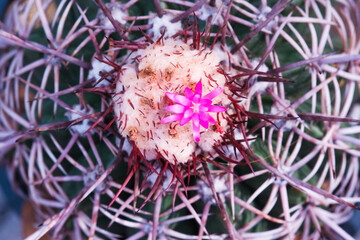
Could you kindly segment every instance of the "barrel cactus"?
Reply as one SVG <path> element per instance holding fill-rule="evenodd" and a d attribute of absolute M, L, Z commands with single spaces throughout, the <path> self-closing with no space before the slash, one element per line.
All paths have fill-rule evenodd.
<path fill-rule="evenodd" d="M 0 27 L 0 161 L 9 171 L 14 188 L 30 201 L 36 213 L 36 229 L 26 239 L 39 239 L 46 235 L 55 239 L 322 239 L 354 239 L 340 225 L 348 220 L 359 201 L 359 117 L 356 111 L 360 77 L 360 10 L 358 1 L 301 0 L 297 1 L 189 0 L 131 0 L 125 1 L 28 0 L 12 2 Z"/>

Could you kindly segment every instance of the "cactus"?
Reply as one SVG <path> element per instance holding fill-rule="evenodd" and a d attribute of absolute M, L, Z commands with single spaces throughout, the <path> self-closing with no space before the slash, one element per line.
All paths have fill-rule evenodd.
<path fill-rule="evenodd" d="M 360 10 L 358 1 L 301 0 L 297 1 L 189 0 L 119 1 L 30 0 L 13 2 L 0 26 L 0 161 L 9 171 L 14 188 L 31 202 L 35 210 L 38 228 L 25 239 L 39 239 L 46 234 L 55 239 L 347 239 L 354 239 L 340 225 L 348 220 L 359 201 L 359 122 L 355 110 L 360 78 L 360 34 L 358 29 Z"/>

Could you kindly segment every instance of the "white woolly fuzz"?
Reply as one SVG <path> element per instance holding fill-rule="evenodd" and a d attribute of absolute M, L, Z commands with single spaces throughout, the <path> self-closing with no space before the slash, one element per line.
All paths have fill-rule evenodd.
<path fill-rule="evenodd" d="M 226 5 L 230 3 L 229 2 L 228 0 L 216 0 L 215 2 L 215 6 L 211 6 L 209 5 L 210 1 L 209 1 L 202 5 L 202 6 L 199 11 L 202 14 L 198 16 L 200 20 L 206 21 L 211 15 L 213 18 L 211 22 L 212 25 L 216 25 L 220 26 L 223 25 L 223 19 L 222 14 L 225 14 L 226 8 L 227 10 Z"/>
<path fill-rule="evenodd" d="M 260 11 L 256 19 L 254 20 L 257 22 L 262 22 L 266 20 L 267 18 L 267 14 L 271 12 L 272 8 L 268 7 L 270 6 L 264 6 Z M 268 30 L 272 30 L 272 28 L 276 25 L 279 20 L 279 17 L 277 16 L 273 18 L 274 19 L 270 21 L 265 28 Z"/>
<path fill-rule="evenodd" d="M 113 18 L 121 24 L 125 25 L 128 22 L 124 19 L 129 16 L 127 12 L 122 9 L 123 4 L 119 3 L 107 3 L 106 6 L 110 11 Z M 113 25 L 108 18 L 109 17 L 106 17 L 101 9 L 99 9 L 98 16 L 97 16 L 100 20 L 100 24 L 106 28 L 113 29 L 114 29 Z"/>
<path fill-rule="evenodd" d="M 230 191 L 229 190 L 228 186 L 226 183 L 226 179 L 227 178 L 218 176 L 213 179 L 213 182 L 215 190 L 218 194 L 222 201 L 224 202 L 226 194 Z M 202 196 L 203 200 L 206 202 L 210 202 L 213 204 L 217 203 L 216 202 L 215 198 L 214 200 L 214 195 L 209 185 L 205 182 L 201 180 L 200 180 L 198 185 L 200 186 L 200 190 L 199 191 Z"/>
<path fill-rule="evenodd" d="M 257 75 L 256 75 L 251 79 L 250 84 L 252 86 L 250 90 L 249 97 L 250 98 L 256 93 L 261 93 L 261 94 L 265 92 L 267 88 L 273 84 L 272 82 L 264 82 L 258 81 Z M 259 72 L 264 72 L 265 74 L 268 70 L 267 66 L 264 64 L 262 64 L 258 69 Z M 260 63 L 259 60 L 260 59 L 253 59 L 251 62 L 251 63 L 254 68 Z"/>
<path fill-rule="evenodd" d="M 84 115 L 88 115 L 94 112 L 94 111 L 91 107 L 87 107 L 89 108 L 87 112 L 86 109 L 83 109 L 80 104 L 76 104 L 78 105 L 75 105 L 71 108 L 76 112 L 73 112 L 69 111 L 65 113 L 65 116 L 71 121 L 73 121 L 82 117 L 84 116 L 82 115 L 78 114 L 80 113 L 83 113 Z M 86 119 L 70 127 L 71 130 L 80 134 L 82 134 L 86 132 L 91 126 L 88 119 Z"/>
<path fill-rule="evenodd" d="M 114 69 L 113 68 L 111 65 L 110 65 L 100 61 L 96 59 L 94 59 L 91 64 L 92 64 L 92 69 L 90 70 L 88 75 L 88 79 L 90 79 L 94 78 L 96 82 L 101 79 L 103 73 L 104 75 Z M 108 83 L 110 82 L 105 79 L 103 80 L 96 85 L 98 86 L 102 86 L 110 84 Z"/>
<path fill-rule="evenodd" d="M 180 21 L 173 23 L 171 21 L 175 16 L 171 14 L 167 13 L 169 14 L 165 14 L 160 18 L 161 17 L 156 17 L 152 19 L 150 19 L 148 23 L 153 25 L 154 26 L 150 29 L 149 33 L 154 33 L 154 39 L 157 39 L 161 37 L 163 33 L 162 31 L 165 30 L 165 33 L 164 38 L 166 38 L 170 37 L 183 30 L 182 26 Z"/>
<path fill-rule="evenodd" d="M 290 120 L 285 120 L 279 119 L 273 122 L 278 128 L 282 128 L 282 130 L 286 131 L 290 131 L 292 128 L 296 126 L 297 122 L 298 121 Z M 281 116 L 287 116 L 288 112 L 284 106 L 275 103 L 275 104 L 272 105 L 270 112 L 270 114 Z M 283 100 L 283 101 L 286 107 L 291 105 L 291 101 L 289 100 Z M 272 127 L 274 127 L 273 125 Z"/>
<path fill-rule="evenodd" d="M 169 170 L 167 168 L 163 174 L 162 179 L 162 189 L 164 190 L 168 188 L 173 178 L 173 173 Z M 154 172 L 152 172 L 148 177 L 146 180 L 146 181 L 150 182 L 152 186 L 154 185 L 158 177 L 158 175 Z M 161 172 L 161 168 L 156 168 L 156 170 L 159 174 Z"/>
<path fill-rule="evenodd" d="M 226 81 L 225 76 L 219 72 L 220 62 L 224 60 L 223 56 L 219 56 L 214 52 L 207 50 L 195 50 L 181 40 L 176 40 L 169 38 L 160 43 L 155 43 L 135 53 L 138 63 L 128 63 L 123 67 L 123 71 L 117 84 L 114 96 L 115 108 L 115 114 L 118 119 L 119 132 L 130 140 L 134 141 L 147 160 L 154 160 L 159 154 L 171 163 L 185 163 L 189 161 L 196 150 L 200 149 L 205 152 L 211 152 L 214 142 L 222 140 L 222 132 L 228 128 L 227 123 L 223 118 L 222 114 L 210 113 L 217 121 L 216 125 L 209 125 L 208 129 L 200 128 L 200 143 L 195 143 L 193 136 L 192 121 L 181 127 L 177 122 L 162 124 L 161 119 L 173 114 L 165 109 L 172 101 L 166 97 L 166 91 L 184 96 L 186 87 L 193 89 L 201 79 L 204 96 L 220 86 L 225 91 L 213 99 L 213 103 L 227 108 L 230 104 L 229 98 L 223 93 L 228 91 L 225 85 Z"/>

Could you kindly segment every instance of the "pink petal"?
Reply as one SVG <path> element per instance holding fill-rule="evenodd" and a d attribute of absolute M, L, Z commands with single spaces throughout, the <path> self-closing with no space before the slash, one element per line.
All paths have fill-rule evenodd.
<path fill-rule="evenodd" d="M 182 105 L 176 104 L 174 105 L 170 105 L 166 107 L 166 111 L 167 110 L 174 113 L 182 113 L 188 108 Z"/>
<path fill-rule="evenodd" d="M 208 112 L 208 107 L 202 106 L 202 104 L 199 108 L 199 112 Z"/>
<path fill-rule="evenodd" d="M 204 121 L 208 121 L 208 118 L 209 114 L 204 112 L 200 112 L 199 115 L 199 119 Z"/>
<path fill-rule="evenodd" d="M 204 106 L 207 106 L 212 104 L 212 101 L 208 99 L 201 99 L 200 104 Z"/>
<path fill-rule="evenodd" d="M 191 118 L 193 115 L 194 114 L 192 109 L 187 109 L 189 110 L 186 110 L 183 117 L 186 118 Z"/>
<path fill-rule="evenodd" d="M 184 96 L 168 92 L 166 92 L 166 96 L 167 96 L 173 101 L 181 104 L 182 105 L 186 106 L 190 106 L 192 102 Z"/>
<path fill-rule="evenodd" d="M 162 125 L 163 124 L 176 121 L 181 119 L 183 114 L 177 114 L 173 115 L 166 117 L 165 118 L 161 120 Z"/>
<path fill-rule="evenodd" d="M 212 106 L 208 106 L 208 112 L 222 112 L 226 111 L 226 108 L 221 106 L 211 105 Z"/>
<path fill-rule="evenodd" d="M 210 115 L 207 113 L 201 112 L 203 113 L 199 113 L 199 117 L 200 125 L 207 129 L 208 129 L 209 124 L 208 123 L 209 119 L 208 121 Z"/>
<path fill-rule="evenodd" d="M 209 113 L 208 116 L 208 120 L 211 124 L 215 124 L 216 122 L 216 121 Z"/>
<path fill-rule="evenodd" d="M 180 121 L 179 125 L 182 126 L 189 122 L 192 118 L 193 117 L 188 117 L 190 118 L 182 118 Z"/>
<path fill-rule="evenodd" d="M 201 98 L 199 95 L 194 95 L 193 100 L 192 98 L 192 103 L 201 104 L 202 99 Z"/>
<path fill-rule="evenodd" d="M 220 94 L 221 94 L 222 90 L 222 89 L 223 88 L 219 87 L 217 88 L 213 91 L 203 97 L 203 99 L 210 99 L 210 100 L 214 98 Z"/>
<path fill-rule="evenodd" d="M 199 95 L 201 99 L 202 93 L 202 86 L 201 79 L 196 85 L 194 95 Z"/>
<path fill-rule="evenodd" d="M 190 88 L 186 87 L 185 90 L 185 97 L 189 99 L 190 101 L 194 95 L 194 94 Z"/>
<path fill-rule="evenodd" d="M 196 126 L 200 126 L 199 123 L 199 114 L 193 114 L 192 120 L 194 125 L 195 124 Z"/>
<path fill-rule="evenodd" d="M 209 126 L 208 121 L 202 120 L 200 117 L 199 123 L 200 121 L 200 125 L 206 129 L 208 129 Z"/>
<path fill-rule="evenodd" d="M 193 120 L 193 134 L 194 140 L 195 142 L 199 142 L 200 140 L 200 126 L 198 122 L 197 126 Z"/>
<path fill-rule="evenodd" d="M 168 92 L 166 93 L 167 97 L 178 104 L 171 105 L 166 107 L 167 110 L 177 114 L 169 116 L 163 119 L 162 119 L 161 123 L 165 123 L 177 121 L 180 121 L 180 125 L 182 126 L 192 120 L 193 128 L 193 135 L 195 143 L 200 141 L 200 125 L 208 130 L 209 124 L 215 124 L 216 120 L 207 112 L 222 112 L 226 111 L 226 108 L 221 106 L 212 105 L 212 99 L 222 93 L 223 89 L 219 87 L 202 98 L 202 85 L 201 80 L 196 84 L 194 93 L 189 87 L 185 87 L 185 96 L 172 93 Z M 196 109 L 196 112 L 193 110 Z"/>

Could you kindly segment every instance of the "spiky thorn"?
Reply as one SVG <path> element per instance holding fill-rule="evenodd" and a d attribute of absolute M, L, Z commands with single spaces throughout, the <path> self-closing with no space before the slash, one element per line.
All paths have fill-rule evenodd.
<path fill-rule="evenodd" d="M 210 31 L 212 26 L 211 22 L 213 17 L 211 14 L 211 17 L 210 15 L 206 21 L 206 24 L 205 29 L 203 35 L 204 36 L 203 40 L 203 44 L 202 48 L 205 49 L 206 49 L 210 38 Z"/>
<path fill-rule="evenodd" d="M 124 26 L 114 19 L 110 11 L 105 5 L 102 0 L 94 0 L 104 13 L 107 16 L 109 20 L 112 24 L 117 32 L 120 36 L 120 37 L 126 41 L 128 41 L 128 39 L 125 34 L 124 31 L 126 31 L 126 27 Z"/>
<path fill-rule="evenodd" d="M 108 210 L 110 207 L 115 201 L 121 193 L 128 183 L 132 177 L 138 167 L 140 163 L 140 160 L 137 156 L 135 160 L 136 161 L 132 169 L 123 183 L 120 188 L 115 195 L 112 200 L 107 207 Z"/>
<path fill-rule="evenodd" d="M 204 207 L 203 209 L 201 222 L 202 222 L 203 225 L 206 226 L 207 220 L 210 212 L 211 202 L 207 202 Z M 199 228 L 198 239 L 203 239 L 203 235 L 204 231 L 203 228 Z"/>
<path fill-rule="evenodd" d="M 169 162 L 167 161 L 166 160 L 163 168 L 157 178 L 149 193 L 146 197 L 146 198 L 143 203 L 138 210 L 138 211 L 141 210 L 150 199 L 155 192 L 158 188 L 160 186 L 161 188 L 161 184 L 160 184 L 163 178 L 163 175 L 168 166 Z"/>
<path fill-rule="evenodd" d="M 192 46 L 193 48 L 199 50 L 200 38 L 200 31 L 198 27 L 197 18 L 195 15 L 195 13 L 193 13 L 194 17 L 194 22 L 192 28 L 192 35 L 193 39 Z"/>
<path fill-rule="evenodd" d="M 208 0 L 199 0 L 199 2 L 198 2 L 184 12 L 175 17 L 170 21 L 173 23 L 174 23 L 186 18 L 192 13 L 193 13 L 197 10 L 201 8 L 205 3 Z"/>
<path fill-rule="evenodd" d="M 132 154 L 137 155 L 139 156 L 142 161 L 148 168 L 149 169 L 156 173 L 158 176 L 159 174 L 155 168 L 149 163 L 143 155 L 134 142 L 133 143 L 133 149 Z"/>
<path fill-rule="evenodd" d="M 290 4 L 290 0 L 280 0 L 274 5 L 272 9 L 267 15 L 267 17 L 265 21 L 261 22 L 252 29 L 249 34 L 245 37 L 235 46 L 231 49 L 231 54 L 233 54 L 236 52 L 249 41 L 258 33 L 265 27 L 277 16 Z"/>
<path fill-rule="evenodd" d="M 115 213 L 107 227 L 109 229 L 116 220 L 120 214 L 124 212 L 125 209 L 130 208 L 130 203 L 138 196 L 134 196 L 135 194 L 134 192 L 134 195 L 128 198 L 123 202 L 121 204 L 120 208 L 116 209 L 116 213 Z M 136 208 L 136 206 L 133 206 L 133 211 L 135 214 Z M 137 171 L 139 169 L 138 167 Z"/>
<path fill-rule="evenodd" d="M 273 74 L 277 74 L 291 70 L 301 67 L 310 65 L 311 66 L 315 66 L 313 65 L 318 64 L 326 61 L 328 58 L 331 59 L 331 57 L 335 55 L 338 52 L 333 52 L 331 53 L 330 53 L 306 59 L 285 65 L 277 68 L 271 69 L 268 72 L 268 73 Z M 321 72 L 320 67 L 318 67 L 318 72 Z"/>
<path fill-rule="evenodd" d="M 246 130 L 244 125 L 242 121 L 242 117 L 243 118 L 241 114 L 245 114 L 244 115 L 246 118 L 247 116 L 243 109 L 238 104 L 231 96 L 228 96 L 228 97 L 232 102 L 233 103 L 236 114 L 239 121 L 239 126 L 243 136 L 248 149 L 251 149 L 247 139 Z M 225 135 L 239 151 L 245 160 L 252 171 L 254 174 L 254 171 L 248 158 L 244 151 L 241 150 L 240 145 L 242 146 L 242 144 L 237 142 L 230 134 L 226 133 L 225 134 Z"/>
<path fill-rule="evenodd" d="M 277 176 L 285 181 L 293 187 L 298 190 L 302 192 L 307 191 L 311 191 L 325 197 L 325 198 L 329 198 L 340 204 L 342 204 L 350 207 L 354 209 L 360 210 L 360 207 L 357 206 L 351 203 L 346 201 L 341 198 L 334 195 L 329 192 L 312 185 L 309 184 L 301 180 L 295 178 L 285 173 L 282 173 L 278 170 L 259 157 L 257 156 L 251 151 L 241 146 L 246 154 L 253 159 L 256 160 L 265 168 L 271 173 Z"/>
<path fill-rule="evenodd" d="M 166 31 L 165 29 L 160 30 L 162 31 L 161 35 L 157 40 L 155 43 L 157 45 L 165 46 L 164 45 L 164 38 Z"/>
<path fill-rule="evenodd" d="M 234 198 L 235 194 L 234 187 L 234 175 L 232 174 L 228 174 L 228 184 L 230 195 L 230 205 L 231 209 L 232 221 L 235 221 L 235 205 Z M 235 164 L 229 163 L 229 170 L 233 172 L 234 170 Z"/>
<path fill-rule="evenodd" d="M 268 57 L 273 51 L 277 42 L 277 40 L 281 33 L 283 29 L 287 24 L 289 17 L 291 17 L 293 13 L 294 9 L 286 16 L 286 17 L 283 22 L 276 30 L 272 37 L 272 38 L 268 44 L 267 42 L 267 47 L 260 60 L 256 67 L 253 69 L 257 70 L 263 65 Z"/>
<path fill-rule="evenodd" d="M 227 6 L 227 10 L 223 19 L 223 26 L 224 26 L 221 30 L 222 34 L 221 37 L 221 41 L 220 41 L 223 46 L 225 46 L 226 42 L 224 41 L 227 39 L 225 39 L 227 31 L 228 31 L 227 26 L 228 20 L 229 22 L 231 7 L 232 9 L 233 0 L 230 0 L 230 1 Z"/>
<path fill-rule="evenodd" d="M 154 42 L 151 37 L 147 34 L 141 29 L 139 27 L 139 30 L 141 33 L 150 44 L 153 44 Z"/>
<path fill-rule="evenodd" d="M 113 170 L 119 163 L 122 160 L 118 156 L 113 163 L 104 172 L 96 181 L 89 185 L 84 187 L 62 210 L 57 214 L 46 220 L 41 225 L 38 230 L 26 238 L 28 240 L 32 240 L 39 239 L 52 229 L 55 227 L 55 231 L 60 231 L 68 218 L 74 214 L 75 208 L 97 188 L 110 174 Z"/>
<path fill-rule="evenodd" d="M 154 0 L 154 4 L 156 9 L 156 12 L 159 18 L 161 18 L 163 15 L 163 8 L 162 10 L 160 0 Z"/>
<path fill-rule="evenodd" d="M 24 40 L 12 34 L 1 29 L 0 30 L 0 36 L 10 40 L 14 45 L 31 50 L 39 52 L 44 54 L 53 55 L 58 57 L 64 60 L 72 63 L 86 69 L 90 69 L 91 68 L 91 64 L 82 61 L 78 59 L 59 51 L 59 49 L 55 50 L 51 49 L 51 48 L 44 46 L 32 41 Z M 19 75 L 23 74 L 22 70 L 23 70 L 30 66 L 26 66 L 19 70 L 17 73 Z M 46 59 L 42 59 L 38 62 L 36 63 L 41 63 L 41 61 L 44 65 L 47 61 Z M 8 78 L 15 77 L 13 76 L 9 76 Z M 2 80 L 5 82 L 6 78 Z M 33 62 L 32 65 L 34 64 Z"/>
<path fill-rule="evenodd" d="M 147 43 L 143 42 L 138 42 L 126 40 L 115 40 L 109 39 L 109 41 L 112 41 L 114 45 L 114 47 L 121 49 L 135 50 L 133 51 L 135 51 L 139 49 L 145 49 L 147 47 Z"/>
<path fill-rule="evenodd" d="M 104 58 L 98 57 L 96 57 L 94 58 L 101 62 L 102 62 L 114 68 L 111 72 L 111 73 L 116 72 L 120 73 L 121 75 L 123 68 L 122 70 L 122 65 L 117 64 L 115 61 L 111 60 L 106 57 L 103 57 L 107 60 L 102 59 Z M 114 42 L 114 40 L 110 39 L 109 38 L 109 42 L 115 43 Z"/>
<path fill-rule="evenodd" d="M 199 225 L 208 236 L 209 234 L 206 228 L 202 223 L 201 218 L 200 220 L 199 215 L 196 211 L 191 204 L 191 203 L 188 199 L 182 192 L 183 191 L 178 191 L 178 195 L 179 197 L 185 205 L 189 211 L 192 215 Z"/>
<path fill-rule="evenodd" d="M 189 19 L 187 19 L 184 31 L 184 43 L 188 44 L 187 43 L 188 35 L 188 29 Z"/>
<path fill-rule="evenodd" d="M 89 239 L 93 239 L 95 237 L 95 233 L 97 226 L 98 215 L 100 206 L 100 198 L 101 192 L 99 191 L 95 191 L 94 196 L 93 205 L 91 221 L 90 226 L 89 235 Z"/>
<path fill-rule="evenodd" d="M 94 121 L 96 122 L 83 134 L 86 134 L 92 130 L 94 128 L 101 122 L 103 121 L 105 117 L 109 115 L 111 112 L 112 114 L 113 108 L 113 104 L 111 104 L 108 108 L 101 116 L 98 120 Z"/>
<path fill-rule="evenodd" d="M 226 133 L 225 132 L 225 137 L 230 140 L 230 141 L 232 144 L 240 153 L 245 160 L 247 165 L 248 165 L 253 173 L 254 173 L 254 170 L 249 159 L 248 158 L 247 154 L 243 151 L 244 148 L 242 144 L 235 140 L 230 134 Z M 246 135 L 243 134 L 245 142 L 248 144 Z M 248 147 L 249 151 L 251 151 L 249 145 Z"/>
<path fill-rule="evenodd" d="M 43 182 L 47 181 L 47 179 L 49 179 L 51 175 L 60 165 L 63 160 L 68 156 L 69 152 L 78 139 L 79 135 L 78 133 L 74 133 L 72 137 L 68 142 L 68 143 L 64 149 L 60 149 L 62 148 L 59 146 L 58 147 L 61 153 L 61 154 L 57 159 L 55 163 L 52 167 L 47 173 L 45 177 L 43 178 Z M 86 169 L 82 167 L 80 168 L 78 168 L 82 165 L 77 164 L 69 159 L 70 162 L 76 167 L 84 173 L 86 172 Z M 57 145 L 57 143 L 53 137 L 54 144 Z M 52 137 L 52 135 L 49 136 Z"/>
<path fill-rule="evenodd" d="M 247 114 L 247 116 L 260 119 L 268 123 L 269 124 L 273 125 L 274 127 L 278 129 L 278 126 L 273 122 L 270 120 L 280 120 L 278 119 L 284 120 L 288 120 L 293 121 L 299 119 L 296 117 L 281 116 L 270 114 L 264 114 L 247 111 L 243 111 Z"/>
<path fill-rule="evenodd" d="M 137 205 L 137 198 L 139 194 L 140 196 L 140 190 L 139 186 L 140 180 L 140 169 L 138 169 L 140 168 L 136 169 L 134 180 L 134 187 L 133 200 L 134 198 L 133 203 L 133 214 L 135 214 L 135 210 Z M 144 178 L 144 179 L 148 179 L 146 178 L 148 177 Z"/>
<path fill-rule="evenodd" d="M 223 220 L 229 233 L 230 239 L 234 240 L 236 239 L 240 239 L 240 238 L 237 233 L 237 232 L 231 222 L 227 213 L 223 202 L 216 191 L 213 180 L 212 181 L 212 176 L 208 167 L 206 160 L 202 162 L 203 170 L 204 168 L 204 173 L 208 181 L 208 183 L 212 191 L 216 202 Z"/>
<path fill-rule="evenodd" d="M 213 40 L 212 44 L 210 48 L 210 50 L 214 50 L 213 49 L 216 43 L 217 39 L 224 28 L 226 28 L 226 26 L 224 23 L 218 32 L 217 32 Z M 225 74 L 225 71 L 224 72 Z"/>
<path fill-rule="evenodd" d="M 152 240 L 156 240 L 157 238 L 157 234 L 159 226 L 159 221 L 161 209 L 162 203 L 162 196 L 160 195 L 156 200 L 153 215 L 152 232 Z"/>
<path fill-rule="evenodd" d="M 293 82 L 295 81 L 291 80 L 278 76 L 277 73 L 273 73 L 271 69 L 267 72 L 265 72 L 259 71 L 255 69 L 251 69 L 240 66 L 234 64 L 230 65 L 235 69 L 242 72 L 242 73 L 236 75 L 231 77 L 233 81 L 239 78 L 249 76 L 251 77 L 255 75 L 259 75 L 257 77 L 257 81 L 266 82 Z"/>
<path fill-rule="evenodd" d="M 300 119 L 304 120 L 305 121 L 324 121 L 333 122 L 352 123 L 356 123 L 360 124 L 360 120 L 356 119 L 340 117 L 336 117 L 323 114 L 309 113 L 298 113 Z"/>
<path fill-rule="evenodd" d="M 210 159 L 207 159 L 205 160 L 213 165 L 218 167 L 226 172 L 230 174 L 236 175 L 236 174 L 225 166 L 224 166 L 219 163 L 215 161 Z M 218 149 L 220 148 L 214 147 L 215 151 L 222 157 L 224 157 L 224 160 L 231 163 L 232 162 L 236 162 L 233 159 L 227 157 Z M 241 163 L 237 162 L 236 163 L 237 165 Z"/>
<path fill-rule="evenodd" d="M 175 186 L 173 191 L 172 204 L 172 212 L 174 212 L 176 198 L 178 194 L 178 190 L 179 192 L 180 190 L 179 191 L 180 183 L 178 180 L 176 183 L 175 181 Z"/>
<path fill-rule="evenodd" d="M 100 57 L 102 56 L 102 54 L 94 32 L 91 28 L 88 28 L 89 35 L 94 45 L 95 51 L 97 56 Z M 87 8 L 84 10 L 83 11 L 77 2 L 76 1 L 76 5 L 80 14 L 86 25 L 90 26 L 90 23 L 87 17 L 86 18 L 86 13 L 88 8 Z"/>

